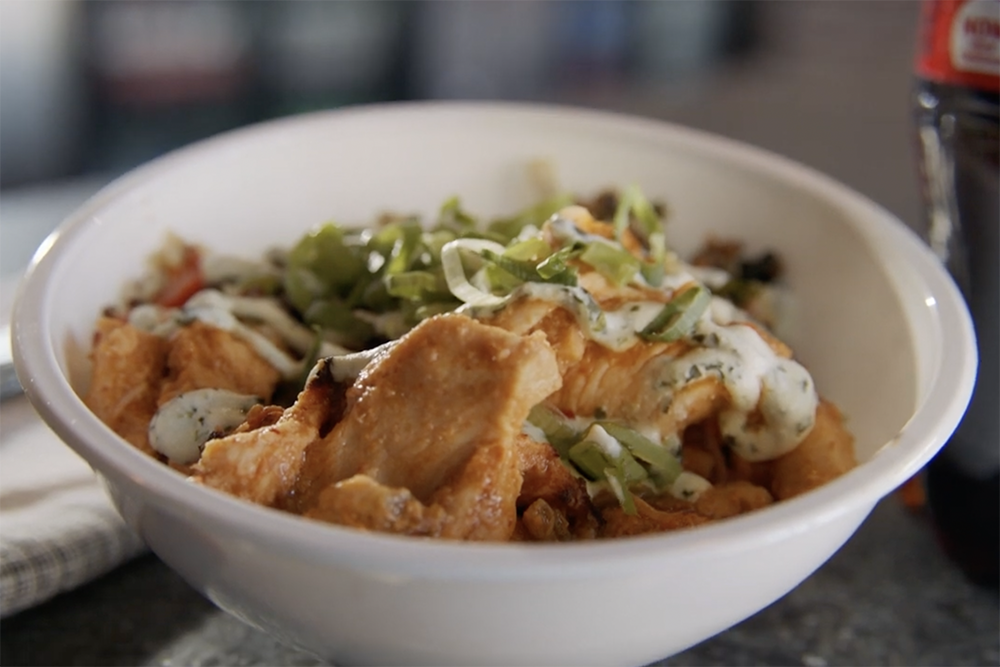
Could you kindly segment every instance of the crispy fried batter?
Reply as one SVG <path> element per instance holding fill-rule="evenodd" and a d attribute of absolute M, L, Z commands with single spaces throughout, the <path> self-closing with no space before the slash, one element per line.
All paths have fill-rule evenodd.
<path fill-rule="evenodd" d="M 476 539 L 509 539 L 516 520 L 515 502 L 522 482 L 515 442 L 530 408 L 558 388 L 560 381 L 554 353 L 541 335 L 522 337 L 459 315 L 445 315 L 428 319 L 401 339 L 391 351 L 367 367 L 348 394 L 347 413 L 329 436 L 308 447 L 304 471 L 297 485 L 295 504 L 305 513 L 320 506 L 325 489 L 361 474 L 390 489 L 405 488 L 426 507 L 441 506 L 449 518 L 440 526 L 441 537 Z M 372 519 L 371 530 L 386 525 L 385 521 Z"/>
<path fill-rule="evenodd" d="M 251 407 L 243 423 L 233 430 L 233 433 L 246 432 L 273 425 L 280 419 L 284 412 L 284 408 L 274 405 L 265 405 L 259 404 Z"/>
<path fill-rule="evenodd" d="M 558 356 L 563 382 L 561 389 L 548 399 L 551 404 L 568 414 L 587 417 L 600 413 L 630 423 L 657 424 L 662 435 L 675 433 L 716 413 L 729 403 L 729 395 L 722 382 L 712 375 L 686 385 L 676 392 L 668 405 L 663 405 L 663 393 L 651 385 L 657 374 L 649 370 L 664 358 L 679 357 L 691 348 L 686 342 L 658 343 L 639 342 L 623 351 L 612 350 L 595 341 L 587 340 L 571 313 L 547 301 L 525 298 L 507 305 L 490 323 L 520 334 L 542 332 Z M 635 290 L 634 300 L 649 298 L 643 291 Z M 616 288 L 619 298 L 623 288 Z M 599 294 L 598 287 L 590 286 Z"/>
<path fill-rule="evenodd" d="M 854 450 L 854 438 L 844 426 L 842 415 L 835 405 L 822 399 L 817 409 L 814 428 L 800 445 L 790 452 L 768 463 L 772 475 L 771 492 L 777 500 L 784 500 L 816 488 L 846 473 L 857 465 Z"/>
<path fill-rule="evenodd" d="M 199 321 L 195 321 L 176 332 L 170 340 L 170 349 L 167 361 L 168 376 L 163 384 L 159 400 L 160 405 L 187 391 L 204 388 L 217 388 L 260 397 L 265 401 L 269 401 L 280 378 L 279 372 L 254 350 L 251 345 L 228 331 Z"/>
<path fill-rule="evenodd" d="M 486 324 L 455 313 L 425 320 L 367 366 L 351 387 L 334 379 L 331 360 L 321 361 L 291 408 L 256 406 L 229 436 L 208 441 L 197 464 L 175 467 L 195 481 L 245 499 L 320 520 L 367 530 L 453 539 L 558 541 L 626 536 L 686 528 L 752 511 L 820 486 L 856 466 L 852 439 L 834 405 L 821 400 L 812 431 L 796 449 L 773 461 L 751 463 L 736 454 L 721 435 L 717 417 L 732 401 L 722 380 L 710 374 L 665 392 L 657 365 L 693 350 L 691 342 L 638 342 L 624 350 L 612 350 L 587 337 L 572 313 L 553 302 L 526 296 L 509 303 Z M 182 328 L 168 341 L 106 317 L 99 322 L 93 350 L 94 374 L 86 402 L 103 421 L 142 451 L 161 458 L 149 446 L 147 428 L 157 406 L 188 390 L 217 387 L 270 400 L 281 374 L 243 340 L 229 332 L 198 321 Z M 592 500 L 583 481 L 566 467 L 553 448 L 521 432 L 529 410 L 543 400 L 571 416 L 608 418 L 659 429 L 661 436 L 683 434 L 682 465 L 714 484 L 691 503 L 662 492 L 658 496 L 634 497 L 637 513 L 628 515 L 609 491 Z M 670 295 L 647 287 L 613 285 L 597 272 L 581 265 L 578 280 L 604 310 L 615 310 L 631 302 L 666 301 Z M 746 322 L 779 357 L 791 358 L 790 348 L 759 325 Z M 584 232 L 610 237 L 613 228 L 586 215 L 578 221 Z M 626 246 L 635 254 L 643 253 L 637 239 L 628 235 Z"/>
<path fill-rule="evenodd" d="M 716 485 L 704 492 L 694 504 L 695 510 L 700 514 L 715 520 L 722 519 L 752 511 L 772 504 L 774 500 L 770 492 L 766 489 L 746 481 L 734 481 Z"/>
<path fill-rule="evenodd" d="M 656 508 L 637 496 L 635 500 L 637 515 L 628 515 L 619 505 L 605 507 L 601 513 L 604 524 L 599 535 L 604 538 L 610 538 L 655 533 L 692 527 L 709 522 L 709 518 L 688 507 L 666 510 Z"/>
<path fill-rule="evenodd" d="M 334 381 L 328 363 L 320 362 L 314 370 L 309 381 L 294 404 L 283 412 L 278 420 L 272 424 L 253 430 L 241 427 L 227 437 L 208 441 L 200 459 L 193 467 L 193 480 L 250 501 L 269 506 L 276 506 L 285 502 L 300 472 L 306 447 L 323 436 L 331 423 L 340 417 L 339 408 L 342 404 L 343 387 Z"/>
<path fill-rule="evenodd" d="M 560 515 L 570 533 L 578 539 L 587 539 L 596 536 L 597 523 L 590 498 L 582 479 L 572 474 L 549 444 L 536 442 L 523 433 L 518 440 L 519 465 L 523 478 L 517 509 L 524 511 L 524 522 L 530 522 L 526 512 L 540 500 L 546 505 L 542 509 L 536 508 L 536 512 L 551 512 Z M 534 539 L 548 539 L 536 536 L 537 530 L 533 529 L 528 531 Z"/>
<path fill-rule="evenodd" d="M 542 498 L 538 498 L 527 507 L 521 518 L 521 524 L 524 530 L 526 539 L 537 541 L 569 541 L 575 538 L 570 529 L 569 521 L 563 513 L 555 509 Z"/>
<path fill-rule="evenodd" d="M 304 513 L 305 517 L 356 528 L 416 536 L 434 536 L 440 534 L 447 517 L 444 509 L 439 506 L 428 507 L 416 500 L 407 488 L 393 488 L 380 484 L 366 475 L 356 475 L 350 478 L 326 487 L 319 495 L 316 505 Z"/>
<path fill-rule="evenodd" d="M 119 435 L 140 450 L 156 458 L 156 453 L 148 443 L 148 425 L 156 410 L 161 380 L 165 372 L 168 347 L 167 341 L 133 327 L 121 320 L 105 317 L 98 321 L 92 354 L 93 372 L 90 386 L 84 401 L 100 419 Z"/>

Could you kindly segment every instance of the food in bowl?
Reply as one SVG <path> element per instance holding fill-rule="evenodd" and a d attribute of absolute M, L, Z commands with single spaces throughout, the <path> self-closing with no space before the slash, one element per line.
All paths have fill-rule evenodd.
<path fill-rule="evenodd" d="M 53 430 L 94 467 L 124 519 L 162 560 L 220 608 L 336 664 L 442 664 L 566 665 L 649 664 L 717 633 L 772 603 L 810 575 L 846 542 L 878 501 L 914 474 L 947 440 L 968 401 L 975 373 L 975 343 L 961 295 L 926 245 L 882 208 L 811 170 L 750 147 L 661 122 L 572 109 L 502 104 L 422 103 L 335 111 L 277 121 L 184 149 L 122 179 L 74 213 L 37 256 L 20 288 L 13 319 L 14 362 L 29 399 Z M 613 182 L 638 183 L 645 191 L 670 197 L 668 240 L 681 257 L 693 257 L 708 233 L 744 241 L 751 256 L 771 248 L 783 262 L 783 281 L 792 289 L 796 303 L 782 333 L 822 390 L 847 415 L 860 465 L 821 487 L 765 509 L 697 527 L 623 539 L 503 543 L 426 539 L 350 529 L 263 507 L 194 483 L 127 444 L 82 403 L 93 371 L 88 358 L 96 316 L 172 232 L 202 247 L 245 257 L 260 257 L 268 246 L 290 247 L 308 224 L 335 212 L 347 221 L 368 220 L 375 205 L 432 217 L 446 194 L 458 191 L 470 209 L 497 216 L 535 200 L 523 179 L 523 163 L 536 156 L 549 157 L 574 191 L 592 193 Z"/>
<path fill-rule="evenodd" d="M 374 531 L 467 540 L 566 541 L 634 535 L 692 527 L 751 511 L 814 489 L 856 466 L 853 439 L 835 405 L 820 398 L 810 375 L 775 334 L 774 289 L 768 285 L 781 270 L 773 254 L 746 262 L 737 244 L 712 240 L 687 264 L 666 248 L 662 206 L 653 205 L 634 187 L 581 201 L 566 195 L 553 195 L 518 215 L 482 226 L 454 198 L 445 203 L 433 228 L 409 216 L 385 216 L 373 228 L 349 230 L 330 223 L 313 230 L 289 250 L 273 251 L 260 263 L 221 257 L 174 238 L 156 258 L 156 267 L 99 320 L 92 353 L 93 375 L 85 403 L 120 436 L 198 482 L 250 501 L 323 521 Z"/>

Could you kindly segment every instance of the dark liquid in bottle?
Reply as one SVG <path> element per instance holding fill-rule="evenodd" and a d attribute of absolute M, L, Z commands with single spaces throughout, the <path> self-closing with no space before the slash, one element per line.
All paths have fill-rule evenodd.
<path fill-rule="evenodd" d="M 1000 397 L 998 389 L 1000 300 L 998 296 L 1000 229 L 1000 107 L 997 94 L 963 86 L 921 81 L 915 93 L 922 187 L 927 215 L 927 240 L 949 269 L 962 290 L 974 319 L 980 363 L 974 395 L 965 417 L 948 444 L 926 469 L 927 500 L 943 547 L 973 581 L 997 588 L 1000 576 Z"/>

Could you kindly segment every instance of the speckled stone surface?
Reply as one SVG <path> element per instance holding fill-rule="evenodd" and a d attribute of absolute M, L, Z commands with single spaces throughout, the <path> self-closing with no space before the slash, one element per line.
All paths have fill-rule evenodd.
<path fill-rule="evenodd" d="M 702 665 L 802 665 L 806 667 L 877 665 L 980 666 L 1000 664 L 1000 599 L 995 593 L 970 585 L 942 554 L 924 517 L 908 512 L 894 496 L 882 502 L 850 541 L 827 563 L 796 589 L 763 611 L 710 640 L 656 664 L 661 666 Z M 329 664 L 285 646 L 215 608 L 152 555 L 130 563 L 102 579 L 41 606 L 4 620 L 0 629 L 0 662 L 4 665 L 192 665 L 318 665 Z"/>

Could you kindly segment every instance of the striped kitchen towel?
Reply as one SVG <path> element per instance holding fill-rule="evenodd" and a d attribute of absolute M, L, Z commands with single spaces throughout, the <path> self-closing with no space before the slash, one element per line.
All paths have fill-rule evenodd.
<path fill-rule="evenodd" d="M 90 467 L 61 441 L 39 418 L 24 396 L 3 401 L 0 405 L 0 617 L 6 617 L 94 579 L 144 551 L 145 545 L 120 518 Z"/>

